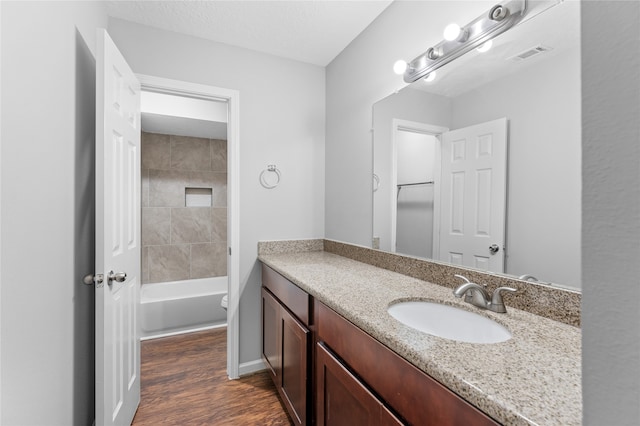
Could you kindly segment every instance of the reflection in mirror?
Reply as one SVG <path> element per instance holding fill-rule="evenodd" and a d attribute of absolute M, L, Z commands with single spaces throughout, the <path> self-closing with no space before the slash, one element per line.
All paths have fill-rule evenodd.
<path fill-rule="evenodd" d="M 374 196 L 374 240 L 382 249 L 574 288 L 580 288 L 581 159 L 579 2 L 562 2 L 525 21 L 493 40 L 493 47 L 487 53 L 472 52 L 440 69 L 433 82 L 419 81 L 373 105 L 374 153 L 374 172 L 379 180 Z"/>

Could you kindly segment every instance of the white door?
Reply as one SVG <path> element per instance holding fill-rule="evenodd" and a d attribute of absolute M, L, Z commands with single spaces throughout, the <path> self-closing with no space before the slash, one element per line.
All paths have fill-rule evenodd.
<path fill-rule="evenodd" d="M 493 272 L 504 272 L 506 192 L 507 118 L 492 121 L 444 133 L 442 140 L 442 165 L 440 242 L 439 259 L 454 264 L 472 267 Z"/>
<path fill-rule="evenodd" d="M 102 274 L 103 282 L 96 281 L 96 425 L 130 425 L 140 400 L 140 347 L 138 317 L 140 274 L 140 84 L 105 30 L 99 29 L 98 34 L 96 67 L 96 274 Z"/>

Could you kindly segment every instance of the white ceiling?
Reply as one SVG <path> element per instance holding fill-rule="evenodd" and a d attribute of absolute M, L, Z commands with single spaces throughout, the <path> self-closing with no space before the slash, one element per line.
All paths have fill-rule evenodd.
<path fill-rule="evenodd" d="M 227 140 L 227 123 L 208 120 L 200 120 L 191 118 L 167 115 L 142 112 L 141 117 L 143 131 L 153 133 L 214 139 Z"/>
<path fill-rule="evenodd" d="M 210 0 L 192 0 L 188 1 L 107 1 L 107 11 L 110 16 L 162 29 L 198 37 L 321 66 L 327 65 L 393 1 L 389 0 L 349 0 L 308 0 L 286 1 L 282 0 L 234 1 Z"/>

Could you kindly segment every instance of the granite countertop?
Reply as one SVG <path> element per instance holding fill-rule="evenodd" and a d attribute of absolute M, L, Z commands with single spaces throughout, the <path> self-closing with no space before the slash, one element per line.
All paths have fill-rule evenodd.
<path fill-rule="evenodd" d="M 453 296 L 451 289 L 386 270 L 323 251 L 310 251 L 297 253 L 261 254 L 258 259 L 277 271 L 314 297 L 340 314 L 411 363 L 499 422 L 506 425 L 580 425 L 582 416 L 581 385 L 581 332 L 578 328 L 507 306 L 507 314 L 499 314 L 474 307 Z M 507 327 L 513 336 L 509 341 L 495 344 L 477 344 L 458 342 L 429 335 L 406 326 L 389 315 L 387 311 L 388 306 L 396 301 L 409 299 L 435 301 L 459 307 L 489 317 Z"/>

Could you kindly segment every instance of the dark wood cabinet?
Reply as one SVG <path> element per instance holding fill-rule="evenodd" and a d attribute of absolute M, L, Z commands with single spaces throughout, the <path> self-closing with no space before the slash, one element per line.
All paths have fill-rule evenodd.
<path fill-rule="evenodd" d="M 495 426 L 499 424 L 334 311 L 267 266 L 263 266 L 262 311 L 262 355 L 291 418 L 296 425 L 315 424 L 319 426 L 391 425 L 484 426 Z"/>
<path fill-rule="evenodd" d="M 281 367 L 282 371 L 280 385 L 285 404 L 289 406 L 295 424 L 302 425 L 307 424 L 307 417 L 309 389 L 309 367 L 308 348 L 310 344 L 310 331 L 283 308 L 281 320 L 282 349 L 281 358 Z"/>
<path fill-rule="evenodd" d="M 302 322 L 289 310 L 289 306 L 283 304 L 281 298 L 300 302 L 296 307 L 308 321 L 309 296 L 287 281 L 282 281 L 280 276 L 271 271 L 263 275 L 262 302 L 262 358 L 270 372 L 279 393 L 294 424 L 299 425 L 309 425 L 311 400 L 310 383 L 310 363 L 309 350 L 311 343 L 311 334 L 306 324 Z"/>
<path fill-rule="evenodd" d="M 267 291 L 263 289 L 262 294 L 262 358 L 271 374 L 272 379 L 276 380 L 280 375 L 280 345 L 281 337 L 279 332 L 278 334 L 281 312 L 281 307 L 278 301 Z"/>
<path fill-rule="evenodd" d="M 316 300 L 314 306 L 316 341 L 321 342 L 335 354 L 350 372 L 370 389 L 407 424 L 416 425 L 461 426 L 497 426 L 496 422 L 461 398 L 444 386 L 411 364 L 328 307 Z"/>
<path fill-rule="evenodd" d="M 387 410 L 383 403 L 374 395 L 348 370 L 340 362 L 322 343 L 317 343 L 316 348 L 316 426 L 339 426 L 402 425 L 403 423 Z"/>

